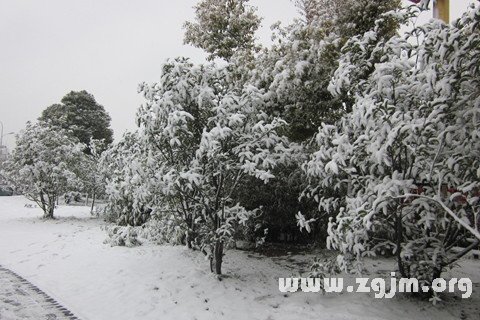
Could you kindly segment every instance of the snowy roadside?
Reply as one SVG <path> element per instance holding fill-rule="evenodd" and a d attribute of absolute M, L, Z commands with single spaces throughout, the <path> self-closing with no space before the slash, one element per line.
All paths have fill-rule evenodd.
<path fill-rule="evenodd" d="M 479 319 L 480 292 L 480 262 L 472 260 L 462 261 L 462 269 L 455 275 L 471 277 L 474 283 L 473 299 L 464 301 L 453 298 L 444 305 L 437 307 L 402 296 L 389 300 L 377 300 L 366 294 L 334 294 L 326 295 L 307 293 L 284 294 L 278 291 L 278 278 L 297 274 L 292 265 L 311 258 L 298 256 L 270 258 L 233 250 L 227 253 L 224 268 L 226 276 L 221 282 L 210 274 L 203 256 L 180 247 L 146 245 L 134 248 L 113 247 L 103 244 L 105 233 L 101 228 L 104 223 L 91 217 L 87 207 L 60 207 L 56 213 L 59 218 L 53 221 L 40 220 L 40 209 L 23 206 L 29 201 L 19 197 L 0 197 L 0 263 L 30 281 L 82 319 L 217 319 L 226 318 L 230 320 L 241 319 L 433 319 L 437 320 L 459 318 L 463 312 L 470 319 Z M 390 261 L 377 260 L 372 263 L 381 275 Z"/>

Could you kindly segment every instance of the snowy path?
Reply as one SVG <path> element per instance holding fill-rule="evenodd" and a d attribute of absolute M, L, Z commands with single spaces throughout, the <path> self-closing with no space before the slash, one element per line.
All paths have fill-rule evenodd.
<path fill-rule="evenodd" d="M 26 319 L 43 320 L 74 320 L 78 319 L 68 310 L 59 305 L 56 301 L 35 286 L 11 271 L 0 266 L 0 320 Z"/>

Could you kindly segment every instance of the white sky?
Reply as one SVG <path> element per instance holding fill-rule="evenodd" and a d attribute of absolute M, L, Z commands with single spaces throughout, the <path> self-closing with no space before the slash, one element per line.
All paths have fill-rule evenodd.
<path fill-rule="evenodd" d="M 202 62 L 205 56 L 201 50 L 183 45 L 183 23 L 187 20 L 192 20 L 194 0 L 87 0 L 77 1 L 55 0 L 0 0 L 0 120 L 4 125 L 4 133 L 20 131 L 28 120 L 35 121 L 47 106 L 59 102 L 64 95 L 72 90 L 86 90 L 94 95 L 97 101 L 104 106 L 111 116 L 116 139 L 126 130 L 134 129 L 135 112 L 143 100 L 137 93 L 137 84 L 144 81 L 153 82 L 159 78 L 161 64 L 168 58 L 183 56 L 191 57 L 195 62 Z M 290 0 L 251 0 L 251 4 L 258 7 L 259 15 L 264 17 L 258 36 L 263 43 L 268 43 L 270 33 L 269 26 L 279 20 L 288 24 L 296 15 L 296 10 Z M 451 0 L 452 16 L 458 16 L 472 0 Z M 14 144 L 14 136 L 4 136 L 4 143 L 11 149 Z"/>

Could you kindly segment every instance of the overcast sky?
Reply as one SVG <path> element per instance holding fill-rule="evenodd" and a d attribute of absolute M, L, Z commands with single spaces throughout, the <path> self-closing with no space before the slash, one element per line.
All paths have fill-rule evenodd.
<path fill-rule="evenodd" d="M 183 45 L 182 23 L 193 18 L 193 6 L 198 0 L 86 0 L 78 1 L 56 0 L 0 0 L 0 120 L 4 125 L 4 134 L 20 131 L 28 120 L 34 121 L 47 106 L 59 102 L 64 95 L 72 90 L 86 90 L 94 95 L 97 101 L 104 106 L 112 118 L 112 125 L 117 139 L 126 130 L 135 129 L 134 120 L 136 110 L 143 101 L 137 93 L 137 84 L 144 81 L 151 82 L 158 80 L 161 64 L 168 58 L 182 56 L 190 57 L 196 62 L 202 62 L 205 56 L 201 50 Z M 269 26 L 279 20 L 285 23 L 290 23 L 297 14 L 291 0 L 250 0 L 258 9 L 259 15 L 264 18 L 258 37 L 263 43 L 268 43 L 270 33 Z M 474 0 L 451 0 L 452 11 L 457 15 L 466 8 L 466 4 Z M 14 137 L 4 135 L 4 143 L 11 148 L 14 144 Z"/>

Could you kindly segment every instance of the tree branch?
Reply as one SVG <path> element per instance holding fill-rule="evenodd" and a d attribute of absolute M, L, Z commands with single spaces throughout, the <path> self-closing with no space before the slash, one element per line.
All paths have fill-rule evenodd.
<path fill-rule="evenodd" d="M 476 238 L 480 240 L 480 232 L 476 230 L 459 217 L 440 200 L 430 197 L 422 195 L 414 194 L 406 194 L 401 196 L 393 197 L 395 199 L 403 199 L 413 197 L 420 198 L 439 204 L 446 213 L 448 214 L 463 227 L 473 234 Z"/>

